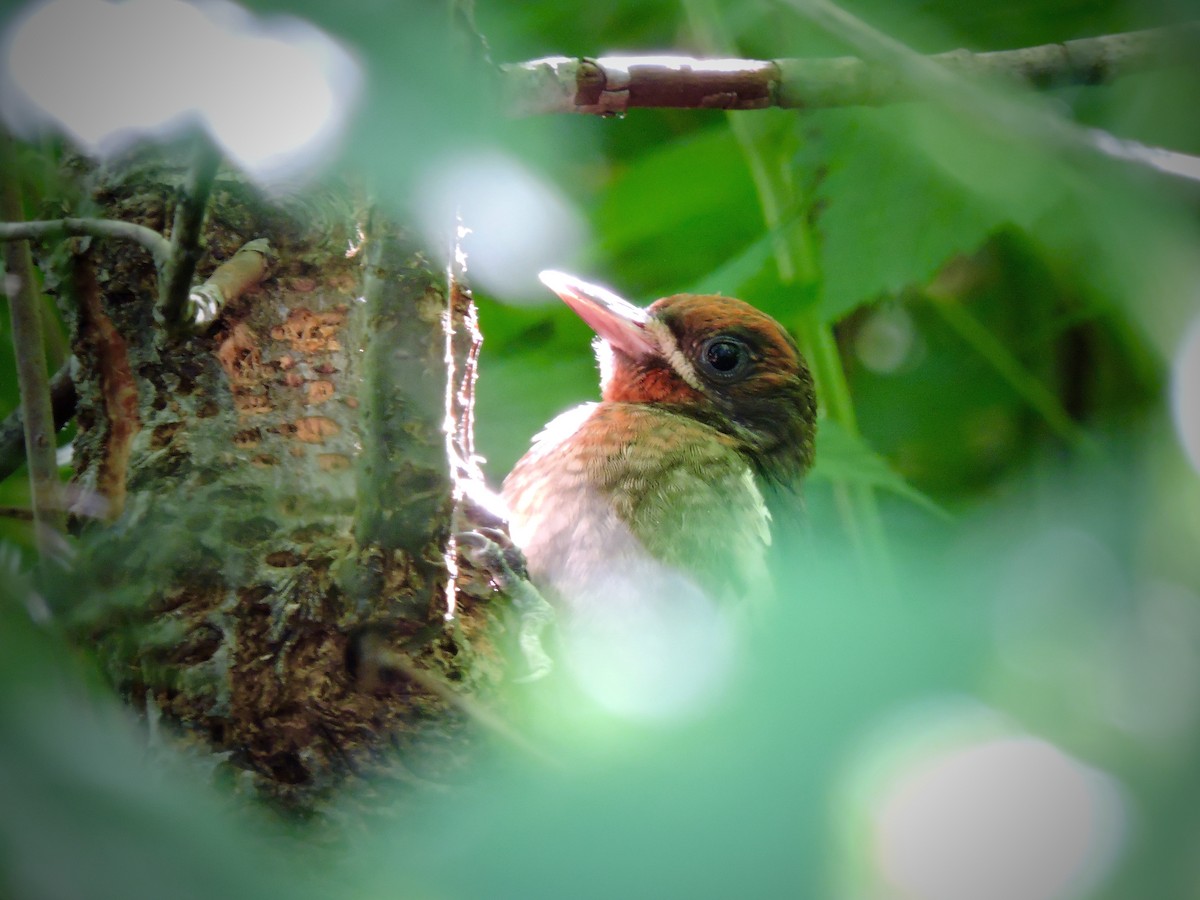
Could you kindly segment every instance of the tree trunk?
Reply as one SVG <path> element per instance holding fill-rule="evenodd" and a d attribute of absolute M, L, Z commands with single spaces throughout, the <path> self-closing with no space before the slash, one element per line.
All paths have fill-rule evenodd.
<path fill-rule="evenodd" d="M 71 611 L 128 697 L 178 734 L 227 760 L 239 777 L 288 809 L 311 810 L 349 779 L 404 771 L 404 777 L 442 781 L 468 758 L 475 741 L 467 698 L 490 699 L 509 668 L 507 605 L 466 571 L 455 589 L 452 525 L 459 479 L 471 475 L 470 412 L 478 339 L 469 295 L 427 247 L 343 184 L 273 199 L 233 174 L 221 172 L 212 194 L 196 276 L 202 280 L 250 239 L 268 238 L 277 263 L 265 281 L 228 307 L 204 334 L 173 337 L 155 319 L 156 271 L 145 251 L 129 243 L 75 239 L 61 286 L 74 320 L 79 394 L 73 508 L 82 538 L 77 570 L 83 596 Z M 183 171 L 158 157 L 142 158 L 94 181 L 97 214 L 162 229 L 170 222 Z"/>

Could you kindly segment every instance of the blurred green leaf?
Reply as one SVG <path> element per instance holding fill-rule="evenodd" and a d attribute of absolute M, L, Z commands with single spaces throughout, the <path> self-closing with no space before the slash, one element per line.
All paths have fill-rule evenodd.
<path fill-rule="evenodd" d="M 834 421 L 823 419 L 819 427 L 817 437 L 816 464 L 808 477 L 816 481 L 838 481 L 850 484 L 867 485 L 888 491 L 906 499 L 939 517 L 948 517 L 948 513 L 926 495 L 914 488 L 881 457 L 869 448 L 864 441 L 849 434 Z"/>
<path fill-rule="evenodd" d="M 916 103 L 867 112 L 836 111 L 819 115 L 816 127 L 818 146 L 807 151 L 829 160 L 829 171 L 818 190 L 821 265 L 824 278 L 823 312 L 826 319 L 836 321 L 861 304 L 927 281 L 954 256 L 976 250 L 992 232 L 1008 224 L 1031 226 L 1064 196 L 1047 159 L 1019 146 L 992 140 L 952 120 L 946 113 Z"/>
<path fill-rule="evenodd" d="M 732 135 L 723 125 L 680 138 L 644 154 L 619 171 L 603 195 L 594 219 L 601 240 L 600 251 L 604 260 L 611 260 L 629 283 L 627 290 L 688 285 L 701 273 L 711 270 L 713 260 L 727 258 L 756 240 L 762 225 L 753 186 Z M 640 297 L 643 303 L 655 297 Z"/>
<path fill-rule="evenodd" d="M 92 900 L 150 900 L 154 898 L 252 898 L 280 894 L 296 898 L 327 896 L 331 886 L 283 840 L 283 830 L 246 806 L 240 810 L 204 783 L 218 762 L 187 759 L 158 738 L 140 737 L 131 711 L 120 706 L 56 633 L 33 625 L 25 606 L 41 604 L 31 582 L 13 575 L 11 550 L 0 543 L 0 726 L 0 846 L 0 895 L 16 898 L 88 898 Z"/>
<path fill-rule="evenodd" d="M 344 160 L 397 207 L 445 156 L 495 147 L 518 158 L 590 212 L 596 240 L 581 272 L 640 302 L 679 289 L 741 295 L 793 328 L 819 298 L 863 439 L 823 420 L 808 497 L 812 545 L 787 547 L 778 608 L 746 636 L 742 666 L 707 710 L 689 721 L 620 721 L 568 682 L 514 686 L 504 711 L 565 763 L 560 773 L 501 758 L 482 764 L 475 781 L 447 789 L 367 790 L 380 821 L 364 823 L 359 806 L 290 840 L 212 781 L 213 764 L 146 741 L 132 715 L 112 699 L 54 630 L 34 627 L 24 609 L 32 588 L 4 568 L 0 583 L 0 895 L 25 898 L 510 896 L 865 896 L 893 890 L 874 826 L 896 719 L 928 740 L 924 709 L 951 697 L 1057 746 L 1116 781 L 1134 809 L 1115 875 L 1092 893 L 1103 900 L 1194 894 L 1195 789 L 1200 731 L 1200 586 L 1195 575 L 1200 479 L 1183 456 L 1167 404 L 1172 354 L 1196 310 L 1200 239 L 1191 189 L 1112 163 L 1067 164 L 1054 149 L 987 132 L 920 102 L 879 109 L 745 115 L 769 132 L 772 171 L 790 179 L 804 209 L 785 210 L 783 229 L 810 222 L 819 239 L 811 284 L 782 284 L 751 176 L 723 113 L 638 110 L 621 119 L 501 120 L 480 82 L 452 67 L 444 7 L 264 1 L 255 8 L 308 16 L 352 46 L 369 80 Z M 485 341 L 478 392 L 478 445 L 496 482 L 550 417 L 598 394 L 590 330 L 548 296 L 544 308 L 480 303 Z M 1184 3 L 860 0 L 853 11 L 922 51 L 1013 48 L 1194 17 Z M 498 62 L 552 53 L 695 50 L 677 3 L 634 0 L 584 7 L 537 0 L 519 6 L 481 5 L 478 18 Z M 1187 68 L 1049 95 L 1061 114 L 1115 133 L 1197 152 L 1197 81 Z M 898 498 L 882 507 L 898 575 L 886 601 L 869 587 L 839 530 L 833 480 Z M 756 56 L 843 53 L 845 46 L 771 3 L 721 1 L 729 42 Z M 917 293 L 951 260 L 980 250 L 953 298 L 974 322 L 956 331 Z M 872 367 L 859 342 L 872 317 L 894 308 L 912 319 L 894 366 Z M 188 526 L 171 560 L 228 563 L 239 550 Z M 11 350 L 0 303 L 0 408 L 16 405 Z M 91 584 L 73 584 L 72 605 L 86 607 L 112 556 L 96 553 Z M 1095 459 L 1059 439 L 1078 427 L 1103 445 Z M 41 177 L 48 210 L 66 201 L 63 183 Z M 107 551 L 158 558 L 163 550 L 132 540 Z M 0 487 L 0 499 L 19 504 L 27 490 L 18 477 Z"/>

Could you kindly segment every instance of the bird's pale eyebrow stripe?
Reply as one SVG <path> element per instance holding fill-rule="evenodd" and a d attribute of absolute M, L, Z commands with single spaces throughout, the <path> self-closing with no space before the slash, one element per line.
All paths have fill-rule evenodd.
<path fill-rule="evenodd" d="M 677 339 L 669 327 L 661 320 L 652 317 L 645 326 L 650 332 L 659 346 L 672 369 L 692 388 L 697 391 L 703 393 L 704 389 L 701 381 L 691 363 L 681 351 Z"/>

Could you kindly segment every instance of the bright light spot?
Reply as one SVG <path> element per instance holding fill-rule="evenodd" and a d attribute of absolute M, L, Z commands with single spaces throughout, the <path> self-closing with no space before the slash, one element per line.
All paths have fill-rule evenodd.
<path fill-rule="evenodd" d="M 1094 649 L 1089 680 L 1098 696 L 1100 714 L 1115 726 L 1149 742 L 1172 743 L 1193 728 L 1200 717 L 1200 598 L 1184 587 L 1166 582 L 1153 582 L 1140 586 L 1129 616 L 1113 617 L 1105 641 Z"/>
<path fill-rule="evenodd" d="M 917 335 L 911 315 L 904 308 L 897 306 L 887 306 L 873 311 L 855 335 L 855 349 L 859 358 L 868 369 L 883 374 L 890 374 L 900 369 L 914 353 Z"/>
<path fill-rule="evenodd" d="M 1174 362 L 1172 376 L 1172 406 L 1175 424 L 1181 443 L 1192 466 L 1200 473 L 1200 317 L 1196 317 L 1189 327 Z"/>
<path fill-rule="evenodd" d="M 486 291 L 508 301 L 545 303 L 551 300 L 536 280 L 538 272 L 577 254 L 585 242 L 586 230 L 582 217 L 554 187 L 508 156 L 493 152 L 448 161 L 428 175 L 420 202 L 421 215 L 431 246 L 443 246 L 450 229 L 458 219 L 471 231 L 465 247 L 474 284 Z"/>
<path fill-rule="evenodd" d="M 1094 886 L 1115 861 L 1124 833 L 1124 809 L 1118 789 L 1109 777 L 1071 758 L 1047 742 L 1029 737 L 1006 737 L 926 758 L 896 779 L 877 801 L 871 818 L 875 861 L 885 880 L 906 896 L 923 900 L 1048 900 L 1075 897 Z"/>
<path fill-rule="evenodd" d="M 675 71 L 750 72 L 773 68 L 773 64 L 768 62 L 757 62 L 736 58 L 701 58 L 668 54 L 664 55 L 623 56 L 616 55 L 599 57 L 597 61 L 607 70 L 622 70 L 627 71 L 632 68 L 652 66 L 670 69 Z"/>
<path fill-rule="evenodd" d="M 729 616 L 683 575 L 648 559 L 632 565 L 625 559 L 605 576 L 593 580 L 585 595 L 573 597 L 574 611 L 560 622 L 565 666 L 585 694 L 610 713 L 636 720 L 668 720 L 698 714 L 716 701 L 732 672 L 735 638 Z"/>
<path fill-rule="evenodd" d="M 362 224 L 358 222 L 355 229 L 356 232 L 355 239 L 348 241 L 348 246 L 345 254 L 346 258 L 355 258 L 364 247 L 366 240 L 365 230 Z"/>
<path fill-rule="evenodd" d="M 479 478 L 470 477 L 461 479 L 457 486 L 461 488 L 465 497 L 473 504 L 485 511 L 488 516 L 500 520 L 507 520 L 509 513 L 502 498 L 483 481 Z M 476 457 L 474 464 L 477 467 L 482 458 Z"/>
<path fill-rule="evenodd" d="M 103 154 L 118 152 L 140 138 L 165 138 L 193 122 L 201 121 L 230 158 L 258 178 L 275 179 L 296 175 L 329 154 L 351 111 L 361 80 L 360 68 L 348 52 L 316 27 L 292 18 L 257 19 L 231 3 L 190 4 L 176 0 L 51 0 L 36 6 L 14 24 L 4 39 L 3 106 L 8 125 L 23 133 L 40 131 L 49 119 L 89 150 Z"/>

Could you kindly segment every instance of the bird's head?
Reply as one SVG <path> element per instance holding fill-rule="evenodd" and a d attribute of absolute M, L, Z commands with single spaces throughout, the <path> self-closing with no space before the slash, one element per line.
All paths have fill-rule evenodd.
<path fill-rule="evenodd" d="M 816 402 L 811 374 L 794 341 L 776 320 L 742 301 L 724 296 L 679 294 L 661 299 L 643 310 L 608 290 L 560 272 L 546 271 L 539 277 L 596 332 L 604 401 L 655 404 L 698 419 L 734 437 L 766 478 L 783 483 L 791 482 L 812 464 Z"/>

